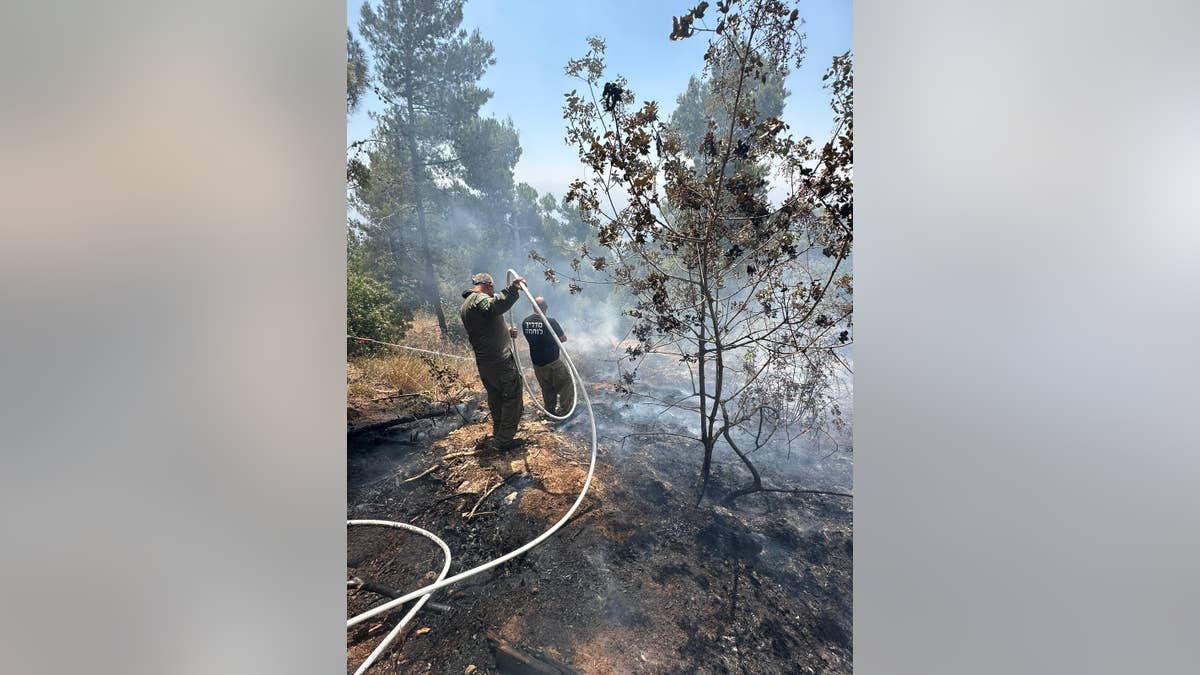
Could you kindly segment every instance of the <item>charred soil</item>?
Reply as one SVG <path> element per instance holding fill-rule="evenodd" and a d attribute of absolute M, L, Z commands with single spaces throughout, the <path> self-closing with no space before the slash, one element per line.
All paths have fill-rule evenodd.
<path fill-rule="evenodd" d="M 623 444 L 603 441 L 592 486 L 574 518 L 544 545 L 502 566 L 434 594 L 430 602 L 370 672 L 379 673 L 456 673 L 553 672 L 518 669 L 498 651 L 496 638 L 544 666 L 579 673 L 851 673 L 852 509 L 848 499 L 817 495 L 758 494 L 742 498 L 734 509 L 695 503 L 698 463 L 679 460 L 689 452 L 673 437 L 637 437 Z M 351 442 L 347 517 L 396 520 L 420 526 L 442 537 L 454 554 L 451 575 L 506 553 L 547 530 L 574 502 L 586 476 L 590 449 L 585 412 L 557 430 L 527 411 L 519 434 L 531 443 L 509 453 L 488 452 L 481 442 L 490 430 L 490 422 L 475 410 L 381 432 Z M 390 528 L 356 527 L 348 529 L 347 575 L 404 593 L 434 580 L 442 562 L 440 549 L 426 539 Z M 360 624 L 347 632 L 347 672 L 352 672 L 403 614 L 402 609 Z M 362 589 L 347 592 L 348 617 L 389 599 Z M 714 474 L 715 491 L 732 490 L 744 477 L 731 464 Z"/>

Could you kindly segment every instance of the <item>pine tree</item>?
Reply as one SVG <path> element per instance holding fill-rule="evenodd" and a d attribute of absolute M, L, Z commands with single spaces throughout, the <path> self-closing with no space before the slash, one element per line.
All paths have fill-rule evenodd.
<path fill-rule="evenodd" d="M 467 170 L 457 153 L 464 134 L 478 123 L 480 108 L 492 94 L 477 83 L 493 60 L 493 47 L 475 31 L 469 34 L 461 29 L 463 0 L 381 0 L 376 10 L 365 2 L 361 10 L 360 33 L 375 55 L 374 89 L 385 105 L 384 112 L 374 115 L 381 152 L 406 162 L 415 221 L 415 276 L 424 298 L 434 312 L 443 335 L 448 332 L 437 274 L 439 251 L 431 244 L 432 216 L 430 207 L 441 184 L 456 183 Z"/>

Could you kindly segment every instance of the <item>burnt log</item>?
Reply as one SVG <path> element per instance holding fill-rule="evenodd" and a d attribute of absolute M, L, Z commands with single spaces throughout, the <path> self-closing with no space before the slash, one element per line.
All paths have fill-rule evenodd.
<path fill-rule="evenodd" d="M 360 590 L 395 599 L 402 597 L 408 593 L 406 593 L 375 582 L 356 577 L 348 581 L 348 588 L 355 590 Z M 454 609 L 447 605 L 427 601 L 424 607 L 446 614 L 453 613 Z"/>
<path fill-rule="evenodd" d="M 544 656 L 536 656 L 501 637 L 493 631 L 489 630 L 485 634 L 491 644 L 494 653 L 497 669 L 506 675 L 578 675 L 578 671 Z"/>
<path fill-rule="evenodd" d="M 370 432 L 379 431 L 400 425 L 424 419 L 442 416 L 448 414 L 454 410 L 454 407 L 444 407 L 431 410 L 413 415 L 404 416 L 384 421 L 367 424 L 348 429 L 347 433 L 348 437 L 355 437 Z"/>

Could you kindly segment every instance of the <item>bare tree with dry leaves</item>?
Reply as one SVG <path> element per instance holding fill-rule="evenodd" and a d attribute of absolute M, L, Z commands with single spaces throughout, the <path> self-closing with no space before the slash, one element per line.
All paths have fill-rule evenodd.
<path fill-rule="evenodd" d="M 600 271 L 634 297 L 627 311 L 636 343 L 625 350 L 621 390 L 696 413 L 702 458 L 697 504 L 708 491 L 714 450 L 724 441 L 749 472 L 749 482 L 723 496 L 727 503 L 756 491 L 842 493 L 766 484 L 753 458 L 759 449 L 843 426 L 834 391 L 839 369 L 850 370 L 841 353 L 852 341 L 853 284 L 849 258 L 852 246 L 853 98 L 852 58 L 849 52 L 834 59 L 825 76 L 836 129 L 825 143 L 791 136 L 779 115 L 783 107 L 764 105 L 770 87 L 804 62 L 799 11 L 781 0 L 733 0 L 710 7 L 706 1 L 673 20 L 672 41 L 708 36 L 703 76 L 692 96 L 702 107 L 703 130 L 683 133 L 678 120 L 664 119 L 656 102 L 636 103 L 626 79 L 605 76 L 605 42 L 592 37 L 586 56 L 569 62 L 565 72 L 581 81 L 581 88 L 566 95 L 567 141 L 575 147 L 590 173 L 572 184 L 567 196 L 593 230 L 601 249 L 580 248 L 569 270 L 546 269 L 547 280 L 574 279 L 587 267 Z M 640 390 L 637 368 L 651 354 L 668 355 L 685 364 L 692 379 L 691 395 L 670 401 Z M 572 280 L 572 293 L 583 290 Z"/>

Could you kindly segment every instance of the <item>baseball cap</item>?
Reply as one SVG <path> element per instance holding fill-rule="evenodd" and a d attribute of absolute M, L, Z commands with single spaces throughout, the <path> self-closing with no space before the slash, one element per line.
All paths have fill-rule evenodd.
<path fill-rule="evenodd" d="M 494 285 L 493 279 L 491 275 L 487 273 L 478 273 L 473 276 L 471 280 L 473 284 L 481 284 Z"/>

